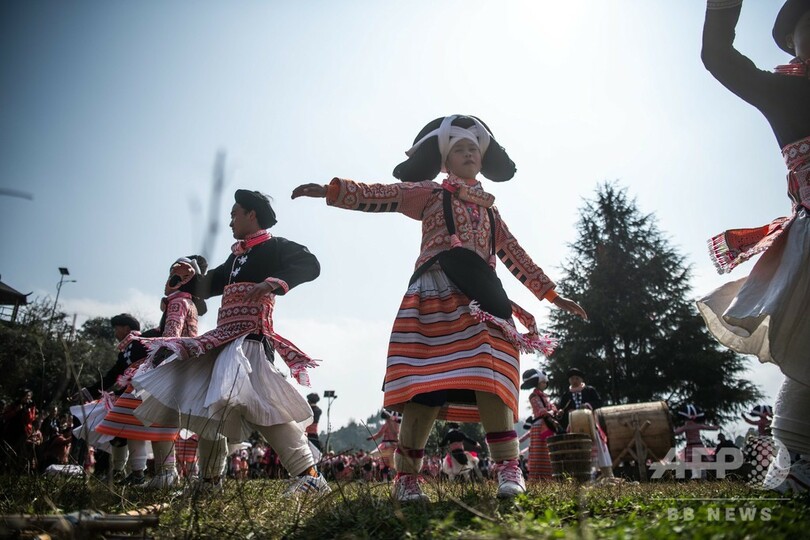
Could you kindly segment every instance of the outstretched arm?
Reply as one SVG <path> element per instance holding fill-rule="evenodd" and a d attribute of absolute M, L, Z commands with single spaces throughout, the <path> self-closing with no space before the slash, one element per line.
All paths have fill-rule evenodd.
<path fill-rule="evenodd" d="M 303 184 L 294 189 L 292 195 L 293 199 L 300 197 L 326 198 L 327 205 L 347 209 L 373 213 L 396 212 L 401 213 L 413 219 L 420 220 L 425 207 L 438 188 L 434 182 L 407 182 L 396 184 L 367 184 L 345 179 L 335 178 L 328 185 L 312 184 Z"/>

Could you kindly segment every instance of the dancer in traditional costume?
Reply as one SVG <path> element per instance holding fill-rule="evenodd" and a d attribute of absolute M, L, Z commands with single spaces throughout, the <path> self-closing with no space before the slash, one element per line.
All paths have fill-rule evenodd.
<path fill-rule="evenodd" d="M 322 453 L 323 449 L 319 437 L 319 420 L 322 414 L 322 409 L 316 404 L 320 401 L 320 396 L 314 392 L 307 395 L 307 402 L 309 403 L 312 413 L 313 421 L 305 429 L 309 442 L 315 447 L 317 451 Z"/>
<path fill-rule="evenodd" d="M 786 377 L 776 399 L 772 428 L 774 437 L 783 443 L 788 451 L 797 455 L 787 480 L 776 489 L 804 491 L 810 488 L 810 375 L 810 317 L 807 312 L 810 299 L 810 0 L 788 0 L 779 11 L 771 34 L 779 48 L 794 57 L 789 64 L 776 67 L 775 72 L 762 71 L 733 47 L 736 26 L 741 10 L 742 0 L 709 0 L 704 24 L 702 58 L 705 66 L 716 79 L 735 94 L 758 109 L 770 124 L 788 169 L 787 190 L 792 208 L 791 214 L 758 228 L 730 230 L 711 239 L 710 251 L 718 272 L 725 273 L 757 254 L 762 254 L 748 276 L 726 284 L 698 301 L 698 306 L 710 331 L 720 343 L 739 353 L 756 355 L 760 361 L 776 363 Z"/>
<path fill-rule="evenodd" d="M 463 433 L 460 429 L 459 424 L 451 422 L 447 424 L 448 430 L 442 439 L 438 444 L 440 448 L 447 448 L 447 453 L 442 464 L 442 470 L 448 477 L 451 481 L 458 477 L 463 477 L 469 480 L 471 476 L 477 479 L 482 477 L 481 471 L 478 467 L 479 460 L 476 453 L 466 451 L 465 447 L 465 443 L 477 449 L 481 448 L 480 443 Z"/>
<path fill-rule="evenodd" d="M 567 374 L 570 386 L 568 390 L 562 394 L 557 403 L 562 426 L 569 431 L 580 431 L 591 436 L 594 443 L 593 452 L 596 464 L 600 472 L 600 479 L 613 479 L 612 461 L 607 444 L 607 437 L 605 433 L 600 427 L 595 417 L 595 410 L 601 407 L 603 401 L 595 388 L 585 383 L 585 374 L 577 368 L 570 368 Z M 571 423 L 572 412 L 581 410 L 588 411 L 588 428 L 578 426 L 573 430 Z"/>
<path fill-rule="evenodd" d="M 155 475 L 146 486 L 149 489 L 164 489 L 174 486 L 179 479 L 176 467 L 174 443 L 179 431 L 175 427 L 152 424 L 146 427 L 132 412 L 143 402 L 134 393 L 131 380 L 145 358 L 137 362 L 133 362 L 117 380 L 117 385 L 125 388 L 124 393 L 116 400 L 114 405 L 96 429 L 97 432 L 129 440 L 131 445 L 138 444 L 131 441 L 150 441 L 154 460 Z M 198 316 L 206 313 L 207 309 L 205 302 L 195 294 L 200 279 L 207 271 L 207 262 L 204 257 L 197 255 L 179 258 L 171 265 L 164 289 L 164 297 L 161 302 L 162 317 L 156 334 L 163 337 L 195 337 L 197 333 Z"/>
<path fill-rule="evenodd" d="M 393 457 L 396 450 L 400 427 L 400 419 L 397 414 L 384 410 L 381 413 L 383 424 L 377 432 L 366 439 L 375 441 L 379 455 L 384 467 L 382 472 L 387 475 L 389 467 L 393 467 Z"/>
<path fill-rule="evenodd" d="M 529 459 L 528 463 L 529 471 L 529 480 L 549 480 L 553 477 L 549 451 L 546 439 L 551 436 L 555 435 L 560 427 L 556 420 L 557 408 L 544 391 L 548 386 L 548 377 L 545 372 L 535 369 L 529 369 L 522 374 L 523 382 L 520 389 L 532 389 L 529 399 L 532 409 L 532 417 L 530 432 Z"/>
<path fill-rule="evenodd" d="M 104 448 L 109 444 L 112 460 L 113 480 L 129 485 L 142 485 L 145 481 L 145 472 L 148 453 L 146 440 L 136 439 L 130 442 L 128 437 L 131 433 L 127 428 L 128 420 L 134 420 L 127 405 L 132 396 L 126 391 L 130 384 L 123 379 L 128 379 L 127 372 L 131 372 L 146 359 L 148 351 L 140 341 L 140 322 L 129 314 L 123 313 L 110 318 L 116 340 L 119 340 L 117 361 L 97 383 L 80 391 L 80 398 L 87 400 L 98 398 L 83 405 L 71 407 L 71 412 L 82 420 L 83 425 L 77 428 L 80 436 L 93 446 Z M 124 474 L 127 467 L 130 471 L 129 475 Z M 88 432 L 92 428 L 95 434 Z"/>
<path fill-rule="evenodd" d="M 770 436 L 773 413 L 771 405 L 760 404 L 753 407 L 749 414 L 753 416 L 753 418 L 748 417 L 745 412 L 742 413 L 742 417 L 745 422 L 749 424 L 757 427 L 758 436 Z"/>
<path fill-rule="evenodd" d="M 203 490 L 219 490 L 226 463 L 228 438 L 234 442 L 247 440 L 255 430 L 260 432 L 278 454 L 284 466 L 294 479 L 285 494 L 329 492 L 329 487 L 317 471 L 304 429 L 313 420 L 310 406 L 273 363 L 277 351 L 299 384 L 308 385 L 307 369 L 317 363 L 274 331 L 272 314 L 275 300 L 296 286 L 316 278 L 321 270 L 317 260 L 305 247 L 280 237 L 274 237 L 267 230 L 277 222 L 267 195 L 254 191 L 236 190 L 230 226 L 237 241 L 225 263 L 209 272 L 201 281 L 199 291 L 202 298 L 223 294 L 222 306 L 219 310 L 217 328 L 196 338 L 165 338 L 150 342 L 155 368 L 138 373 L 133 380 L 134 386 L 146 396 L 134 414 L 146 422 L 187 429 L 199 435 L 199 456 Z"/>
<path fill-rule="evenodd" d="M 325 197 L 329 206 L 375 213 L 396 211 L 422 223 L 421 250 L 391 334 L 384 388 L 384 408 L 403 413 L 395 462 L 398 473 L 394 483 L 394 496 L 401 501 L 426 499 L 418 483 L 426 443 L 435 419 L 484 423 L 491 454 L 499 470 L 498 496 L 511 497 L 526 490 L 518 462 L 519 449 L 514 424 L 518 416 L 519 352 L 550 352 L 551 340 L 539 337 L 532 315 L 509 301 L 495 272 L 496 259 L 500 258 L 512 274 L 537 297 L 585 318 L 585 311 L 576 303 L 555 294 L 553 281 L 535 264 L 513 236 L 477 177 L 478 173 L 496 182 L 512 179 L 516 167 L 482 121 L 470 116 L 452 115 L 432 121 L 421 130 L 407 154 L 409 158 L 394 169 L 394 175 L 402 184 L 364 184 L 336 177 L 328 185 L 308 184 L 297 187 L 291 196 Z M 513 314 L 530 332 L 522 335 L 515 327 Z M 440 185 L 431 180 L 441 171 L 448 173 Z"/>
<path fill-rule="evenodd" d="M 709 430 L 713 431 L 720 430 L 719 426 L 708 424 L 703 424 L 699 422 L 704 418 L 705 413 L 697 407 L 688 403 L 678 411 L 678 415 L 685 418 L 684 424 L 673 431 L 675 435 L 684 434 L 686 441 L 686 446 L 683 454 L 684 458 L 683 460 L 687 465 L 693 462 L 700 462 L 701 458 L 694 455 L 694 448 L 706 449 L 700 435 L 701 432 Z M 701 478 L 703 469 L 696 467 L 691 469 L 692 471 L 691 475 L 693 479 Z"/>

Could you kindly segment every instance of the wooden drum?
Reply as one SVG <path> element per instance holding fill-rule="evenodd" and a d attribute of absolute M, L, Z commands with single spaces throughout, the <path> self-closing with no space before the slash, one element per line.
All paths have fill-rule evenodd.
<path fill-rule="evenodd" d="M 635 445 L 636 426 L 640 431 L 641 438 L 648 451 L 648 457 L 654 459 L 663 459 L 669 451 L 675 444 L 672 420 L 666 402 L 662 401 L 632 404 L 603 407 L 596 410 L 597 421 L 607 437 L 608 448 L 614 463 L 629 445 Z M 629 455 L 625 453 L 622 459 L 632 459 Z M 648 421 L 648 427 L 644 427 Z"/>

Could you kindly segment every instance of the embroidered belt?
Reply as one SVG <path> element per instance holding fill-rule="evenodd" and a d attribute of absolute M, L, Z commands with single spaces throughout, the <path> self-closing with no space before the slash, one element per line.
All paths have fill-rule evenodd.
<path fill-rule="evenodd" d="M 299 349 L 291 342 L 273 331 L 272 317 L 275 295 L 265 295 L 260 303 L 247 303 L 244 298 L 257 284 L 242 282 L 227 285 L 223 292 L 222 305 L 218 312 L 217 328 L 193 338 L 161 338 L 143 341 L 150 351 L 150 361 L 154 359 L 157 352 L 162 348 L 168 349 L 182 359 L 197 357 L 222 346 L 242 336 L 259 334 L 267 339 L 272 347 L 283 359 L 289 368 L 292 376 L 302 385 L 310 387 L 307 368 L 316 367 L 318 363 Z"/>

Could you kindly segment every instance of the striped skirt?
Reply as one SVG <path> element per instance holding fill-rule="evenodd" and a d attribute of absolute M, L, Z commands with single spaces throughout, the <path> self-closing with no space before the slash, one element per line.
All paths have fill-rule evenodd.
<path fill-rule="evenodd" d="M 529 480 L 548 480 L 552 479 L 552 469 L 549 450 L 546 439 L 554 433 L 543 425 L 536 425 L 531 428 L 530 444 L 529 449 Z"/>
<path fill-rule="evenodd" d="M 118 397 L 113 406 L 96 428 L 97 433 L 129 439 L 155 441 L 174 441 L 178 433 L 178 428 L 154 424 L 146 427 L 139 419 L 134 416 L 133 412 L 143 401 L 130 392 L 132 388 L 130 387 L 127 392 Z"/>
<path fill-rule="evenodd" d="M 498 395 L 512 410 L 516 422 L 518 414 L 519 353 L 515 345 L 508 341 L 499 327 L 480 321 L 470 313 L 470 301 L 447 277 L 438 265 L 434 265 L 414 282 L 408 289 L 399 308 L 390 339 L 384 387 L 384 408 L 402 412 L 404 404 L 420 394 L 442 391 L 447 391 L 447 399 L 438 415 L 440 419 L 462 422 L 480 422 L 473 391 L 481 391 Z"/>

